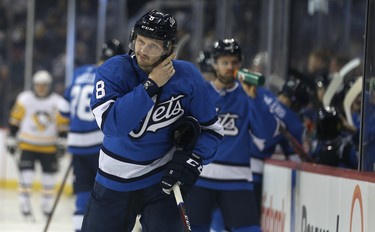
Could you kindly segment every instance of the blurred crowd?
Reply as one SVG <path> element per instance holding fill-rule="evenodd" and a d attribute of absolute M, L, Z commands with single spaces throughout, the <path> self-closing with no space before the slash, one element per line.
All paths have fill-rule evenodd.
<path fill-rule="evenodd" d="M 6 125 L 9 109 L 17 94 L 24 89 L 25 56 L 27 31 L 27 1 L 19 0 L 13 1 L 0 1 L 0 67 L 1 91 L 2 94 L 1 101 L 2 112 L 0 120 L 2 126 Z M 33 70 L 45 69 L 50 71 L 54 78 L 54 89 L 61 94 L 64 87 L 66 38 L 67 10 L 67 1 L 60 0 L 58 1 L 36 1 L 35 10 L 34 42 L 33 51 Z M 95 49 L 90 49 L 95 47 L 95 32 L 96 22 L 97 2 L 85 0 L 77 2 L 77 14 L 76 23 L 77 31 L 76 35 L 75 64 L 79 65 L 88 62 L 95 62 Z"/>

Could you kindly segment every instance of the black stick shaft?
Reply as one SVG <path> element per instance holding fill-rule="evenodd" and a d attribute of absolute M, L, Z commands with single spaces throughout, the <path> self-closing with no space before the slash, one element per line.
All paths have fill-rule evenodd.
<path fill-rule="evenodd" d="M 47 232 L 52 218 L 58 203 L 63 191 L 65 185 L 71 169 L 73 165 L 73 161 L 72 159 L 68 167 L 67 168 L 63 178 L 63 180 L 60 187 L 57 195 L 54 202 L 51 212 L 48 216 L 48 218 L 44 228 L 43 232 Z"/>
<path fill-rule="evenodd" d="M 286 138 L 291 146 L 301 159 L 301 160 L 309 162 L 313 162 L 313 160 L 306 152 L 303 147 L 299 142 L 286 128 L 282 127 L 280 127 L 280 131 L 282 135 Z"/>

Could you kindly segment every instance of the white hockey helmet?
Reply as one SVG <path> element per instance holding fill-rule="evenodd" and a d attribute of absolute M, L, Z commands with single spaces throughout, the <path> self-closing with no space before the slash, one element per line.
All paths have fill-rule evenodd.
<path fill-rule="evenodd" d="M 45 84 L 50 85 L 52 82 L 52 77 L 50 73 L 48 71 L 44 70 L 39 70 L 41 71 L 37 71 L 33 76 L 33 84 Z"/>

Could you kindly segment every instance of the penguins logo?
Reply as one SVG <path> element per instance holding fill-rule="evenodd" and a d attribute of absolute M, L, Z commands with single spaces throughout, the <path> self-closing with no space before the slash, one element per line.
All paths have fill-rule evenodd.
<path fill-rule="evenodd" d="M 39 111 L 35 113 L 33 117 L 35 123 L 39 131 L 44 131 L 51 123 L 52 122 L 51 117 L 47 112 Z"/>

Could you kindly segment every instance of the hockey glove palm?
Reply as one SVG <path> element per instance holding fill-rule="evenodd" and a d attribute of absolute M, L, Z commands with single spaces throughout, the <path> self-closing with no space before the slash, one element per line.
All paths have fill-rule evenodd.
<path fill-rule="evenodd" d="M 201 131 L 201 127 L 199 123 L 195 118 L 191 116 L 186 117 L 179 120 L 172 126 L 171 131 L 171 139 L 172 143 L 177 149 L 188 150 L 192 150 L 194 147 L 197 140 L 200 135 Z"/>
<path fill-rule="evenodd" d="M 9 153 L 9 154 L 14 155 L 16 152 L 18 146 L 16 138 L 12 136 L 8 136 L 10 137 L 7 137 L 6 143 L 7 149 Z"/>
<path fill-rule="evenodd" d="M 203 167 L 200 158 L 190 151 L 186 151 L 176 150 L 173 155 L 172 159 L 166 166 L 166 170 L 165 174 L 162 178 L 161 183 L 163 191 L 169 195 L 172 190 L 172 188 L 177 182 L 181 187 L 182 194 L 186 194 L 190 189 L 197 179 L 201 172 Z"/>

